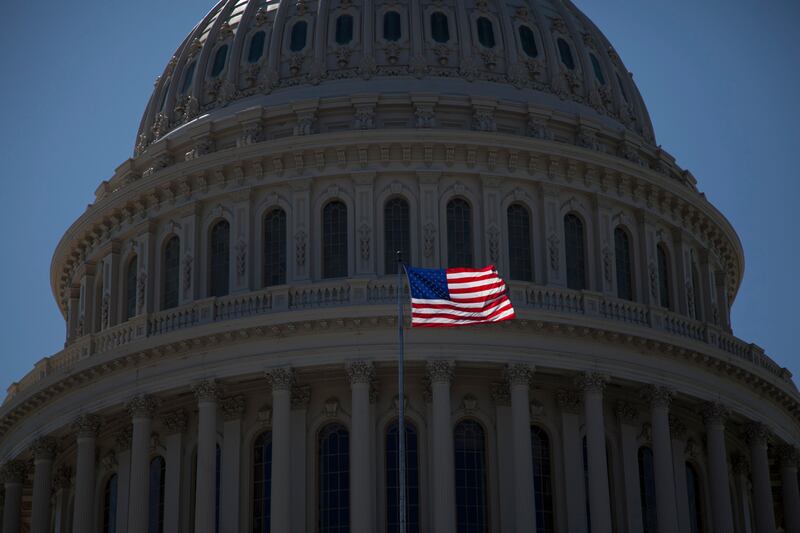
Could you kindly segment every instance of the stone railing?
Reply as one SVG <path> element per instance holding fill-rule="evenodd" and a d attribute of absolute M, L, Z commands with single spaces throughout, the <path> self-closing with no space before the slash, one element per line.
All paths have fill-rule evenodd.
<path fill-rule="evenodd" d="M 355 305 L 393 305 L 397 298 L 397 280 L 394 276 L 369 280 L 346 279 L 271 288 L 217 298 L 208 298 L 171 309 L 142 315 L 97 333 L 86 335 L 72 342 L 63 351 L 39 361 L 23 379 L 9 387 L 6 401 L 48 376 L 69 372 L 79 361 L 149 337 L 155 337 L 194 327 L 263 315 L 298 310 Z M 614 323 L 646 328 L 710 346 L 792 384 L 791 373 L 768 357 L 759 346 L 740 340 L 714 325 L 700 322 L 664 309 L 619 299 L 598 293 L 514 282 L 509 284 L 511 298 L 519 316 L 527 310 L 546 319 L 551 315 L 578 316 Z M 405 304 L 408 300 L 408 288 L 404 285 L 401 296 Z"/>

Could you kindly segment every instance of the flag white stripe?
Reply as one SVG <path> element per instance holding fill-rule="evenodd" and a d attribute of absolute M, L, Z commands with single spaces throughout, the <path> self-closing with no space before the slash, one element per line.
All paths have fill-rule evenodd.
<path fill-rule="evenodd" d="M 413 315 L 424 314 L 436 315 L 443 314 L 467 317 L 474 317 L 476 318 L 487 317 L 501 308 L 511 306 L 510 301 L 506 300 L 490 308 L 477 312 L 461 311 L 446 309 L 413 309 Z"/>
<path fill-rule="evenodd" d="M 481 308 L 491 302 L 491 300 L 486 300 L 478 302 L 456 302 L 452 300 L 440 299 L 422 299 L 412 298 L 412 304 L 416 306 L 433 305 L 448 305 L 456 307 L 475 308 Z"/>
<path fill-rule="evenodd" d="M 428 318 L 415 318 L 412 320 L 417 323 L 425 323 L 448 324 L 457 324 L 463 322 L 476 322 L 476 320 L 454 319 L 442 317 Z M 508 316 L 514 313 L 513 307 L 487 320 L 492 322 L 499 321 Z"/>
<path fill-rule="evenodd" d="M 458 289 L 462 289 L 502 283 L 502 279 L 496 277 L 492 278 L 483 280 L 466 282 L 452 282 L 448 281 L 448 287 Z"/>
<path fill-rule="evenodd" d="M 451 301 L 457 301 L 460 299 L 467 299 L 495 294 L 503 294 L 507 291 L 505 286 L 502 286 L 487 290 L 471 292 L 467 293 L 451 294 Z"/>
<path fill-rule="evenodd" d="M 451 273 L 446 273 L 447 278 L 448 280 L 453 279 L 469 278 L 473 278 L 491 274 L 497 275 L 496 271 L 488 270 L 480 270 L 478 271 L 463 272 Z"/>

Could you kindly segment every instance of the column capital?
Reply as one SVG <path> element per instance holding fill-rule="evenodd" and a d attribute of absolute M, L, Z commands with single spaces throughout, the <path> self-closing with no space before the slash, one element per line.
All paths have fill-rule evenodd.
<path fill-rule="evenodd" d="M 766 445 L 770 439 L 771 433 L 768 427 L 762 423 L 753 421 L 749 423 L 745 426 L 744 435 L 746 442 L 750 445 Z"/>
<path fill-rule="evenodd" d="M 729 409 L 724 404 L 717 402 L 706 402 L 702 407 L 702 413 L 706 426 L 718 424 L 724 425 L 730 414 Z"/>
<path fill-rule="evenodd" d="M 307 409 L 310 399 L 310 386 L 306 385 L 294 385 L 291 390 L 291 405 L 292 409 L 300 410 Z"/>
<path fill-rule="evenodd" d="M 642 399 L 650 404 L 651 408 L 659 407 L 660 408 L 669 408 L 674 394 L 674 389 L 666 386 L 650 384 L 640 389 L 639 394 Z"/>
<path fill-rule="evenodd" d="M 345 369 L 351 386 L 357 384 L 370 384 L 372 381 L 374 373 L 374 365 L 371 361 L 359 360 L 347 362 L 345 365 Z"/>
<path fill-rule="evenodd" d="M 797 448 L 789 444 L 782 444 L 777 447 L 777 454 L 780 460 L 782 467 L 786 467 L 797 468 L 800 455 Z"/>
<path fill-rule="evenodd" d="M 429 360 L 426 364 L 428 376 L 431 384 L 443 384 L 450 385 L 454 377 L 455 363 L 453 360 L 448 360 L 436 359 L 434 360 Z"/>
<path fill-rule="evenodd" d="M 218 398 L 221 391 L 218 382 L 214 379 L 206 379 L 193 384 L 192 386 L 192 390 L 198 402 L 215 402 Z"/>
<path fill-rule="evenodd" d="M 56 471 L 53 477 L 53 486 L 54 490 L 60 490 L 69 488 L 72 482 L 72 472 L 71 468 L 67 465 L 61 465 Z"/>
<path fill-rule="evenodd" d="M 291 367 L 282 367 L 265 370 L 265 377 L 270 384 L 273 391 L 280 390 L 287 391 L 291 391 L 292 386 L 294 383 L 294 373 Z"/>
<path fill-rule="evenodd" d="M 5 484 L 20 484 L 24 482 L 27 476 L 28 470 L 28 465 L 23 460 L 10 460 L 0 467 L 0 481 Z"/>
<path fill-rule="evenodd" d="M 141 394 L 131 398 L 126 404 L 126 409 L 132 418 L 151 418 L 160 403 L 158 399 L 153 396 L 146 394 Z"/>
<path fill-rule="evenodd" d="M 241 419 L 246 409 L 246 399 L 244 395 L 238 395 L 234 396 L 228 396 L 221 399 L 220 406 L 223 413 L 223 418 L 225 421 L 229 421 Z"/>
<path fill-rule="evenodd" d="M 556 396 L 557 402 L 562 411 L 573 414 L 578 414 L 581 412 L 583 400 L 579 391 L 572 389 L 561 389 L 557 391 Z"/>
<path fill-rule="evenodd" d="M 55 438 L 48 436 L 43 436 L 34 441 L 31 447 L 35 460 L 52 460 L 58 452 L 58 442 Z"/>
<path fill-rule="evenodd" d="M 507 382 L 493 382 L 491 385 L 491 399 L 496 406 L 510 406 L 511 403 L 509 387 Z"/>
<path fill-rule="evenodd" d="M 583 372 L 575 377 L 575 384 L 583 393 L 602 393 L 610 379 L 608 375 L 594 372 Z"/>
<path fill-rule="evenodd" d="M 505 366 L 505 376 L 508 382 L 511 387 L 518 386 L 523 386 L 528 387 L 535 371 L 535 366 L 522 363 L 512 363 Z"/>
<path fill-rule="evenodd" d="M 100 419 L 97 415 L 91 414 L 84 414 L 77 417 L 72 424 L 72 429 L 76 431 L 78 438 L 92 438 L 96 437 L 101 424 Z"/>
<path fill-rule="evenodd" d="M 638 419 L 639 412 L 632 403 L 620 400 L 615 404 L 615 412 L 620 422 L 630 425 L 635 425 Z"/>
<path fill-rule="evenodd" d="M 162 421 L 167 430 L 167 434 L 181 434 L 185 432 L 188 426 L 188 415 L 184 409 L 178 409 L 165 413 L 162 417 Z"/>
<path fill-rule="evenodd" d="M 687 426 L 681 418 L 674 415 L 669 415 L 669 425 L 671 437 L 673 439 L 679 439 L 681 440 L 685 438 L 687 434 Z"/>

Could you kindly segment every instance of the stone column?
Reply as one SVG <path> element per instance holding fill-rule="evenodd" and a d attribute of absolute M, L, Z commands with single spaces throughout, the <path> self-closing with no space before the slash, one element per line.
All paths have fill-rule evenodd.
<path fill-rule="evenodd" d="M 33 499 L 31 518 L 31 533 L 50 533 L 50 525 L 51 513 L 50 498 L 51 494 L 53 461 L 57 450 L 57 441 L 51 437 L 42 437 L 33 444 L 34 466 Z"/>
<path fill-rule="evenodd" d="M 686 455 L 685 451 L 686 447 L 685 440 L 687 430 L 686 426 L 680 418 L 670 415 L 669 421 L 672 449 L 672 460 L 674 476 L 676 507 L 678 527 L 681 532 L 690 530 L 689 509 L 687 481 L 686 474 Z"/>
<path fill-rule="evenodd" d="M 433 444 L 431 461 L 433 466 L 432 473 L 434 495 L 432 504 L 433 516 L 433 526 L 432 530 L 438 533 L 455 533 L 455 504 L 454 485 L 455 481 L 452 430 L 450 388 L 454 376 L 455 362 L 446 360 L 431 360 L 426 364 L 431 385 L 432 401 L 432 440 Z"/>
<path fill-rule="evenodd" d="M 140 395 L 132 398 L 127 405 L 127 409 L 132 419 L 132 427 L 128 514 L 128 533 L 147 533 L 148 529 L 149 495 L 149 485 L 150 477 L 149 472 L 152 422 L 152 416 L 156 407 L 156 401 L 151 395 Z"/>
<path fill-rule="evenodd" d="M 658 533 L 679 533 L 678 524 L 675 489 L 674 470 L 669 421 L 669 406 L 671 402 L 673 391 L 668 387 L 652 385 L 645 388 L 642 395 L 650 403 L 652 440 Z"/>
<path fill-rule="evenodd" d="M 712 512 L 712 531 L 734 531 L 732 510 L 730 498 L 729 477 L 725 436 L 725 421 L 728 415 L 728 409 L 720 403 L 709 402 L 704 407 L 703 412 L 706 428 L 708 456 L 709 482 Z"/>
<path fill-rule="evenodd" d="M 639 422 L 638 410 L 630 403 L 621 401 L 616 404 L 615 410 L 620 426 L 621 460 L 623 472 L 623 485 L 625 494 L 626 530 L 632 532 L 642 531 L 643 527 L 642 522 L 641 501 L 638 459 L 637 426 Z"/>
<path fill-rule="evenodd" d="M 77 449 L 73 522 L 72 532 L 91 532 L 95 521 L 94 502 L 95 504 L 96 437 L 100 424 L 99 418 L 93 414 L 82 415 L 73 423 L 73 427 L 77 432 Z"/>
<path fill-rule="evenodd" d="M 130 488 L 131 452 L 132 426 L 126 426 L 115 436 L 116 454 L 118 465 L 117 476 L 117 502 L 116 533 L 127 533 L 128 529 L 128 512 Z"/>
<path fill-rule="evenodd" d="M 781 475 L 782 493 L 784 513 L 784 524 L 786 532 L 800 532 L 800 489 L 798 486 L 798 452 L 796 448 L 790 445 L 784 445 L 779 448 L 779 454 L 781 462 Z"/>
<path fill-rule="evenodd" d="M 354 361 L 346 364 L 346 370 L 351 386 L 351 412 L 350 461 L 350 478 L 351 524 L 353 533 L 370 533 L 373 528 L 372 514 L 365 502 L 371 501 L 370 486 L 371 464 L 369 459 L 370 455 L 370 435 L 369 431 L 370 409 L 370 386 L 372 381 L 374 368 L 372 363 L 367 361 Z"/>
<path fill-rule="evenodd" d="M 291 491 L 290 520 L 292 533 L 306 533 L 306 482 L 307 412 L 311 394 L 309 386 L 293 385 L 291 392 L 291 418 L 290 422 L 291 434 L 291 449 L 290 453 L 291 465 Z"/>
<path fill-rule="evenodd" d="M 536 531 L 535 510 L 531 440 L 530 405 L 529 388 L 534 368 L 530 365 L 520 364 L 511 364 L 506 369 L 506 376 L 510 387 L 513 443 L 512 447 L 513 453 L 515 500 L 515 518 L 516 526 L 515 530 L 519 533 L 528 533 Z"/>
<path fill-rule="evenodd" d="M 4 465 L 0 470 L 0 479 L 3 482 L 5 490 L 5 498 L 2 519 L 2 533 L 19 533 L 21 530 L 21 514 L 22 486 L 26 478 L 27 474 L 26 466 L 24 462 L 17 460 L 12 460 Z"/>
<path fill-rule="evenodd" d="M 53 529 L 54 533 L 62 533 L 69 530 L 68 518 L 68 507 L 69 493 L 72 481 L 72 471 L 68 465 L 61 465 L 55 472 L 53 479 L 53 487 L 55 495 L 55 510 L 53 522 Z"/>
<path fill-rule="evenodd" d="M 776 527 L 767 449 L 767 442 L 769 438 L 769 431 L 765 425 L 757 422 L 749 423 L 745 433 L 746 439 L 750 447 L 751 473 L 753 486 L 753 501 L 756 529 L 760 533 L 775 533 Z"/>
<path fill-rule="evenodd" d="M 165 445 L 166 449 L 165 454 L 166 470 L 165 474 L 164 515 L 164 532 L 180 530 L 180 512 L 183 444 L 183 440 L 188 424 L 188 415 L 182 408 L 165 414 L 162 419 L 163 425 L 166 429 Z"/>
<path fill-rule="evenodd" d="M 291 531 L 291 525 L 291 392 L 294 379 L 292 368 L 277 368 L 266 371 L 266 378 L 272 389 L 272 447 L 271 512 L 270 527 L 271 531 Z"/>
<path fill-rule="evenodd" d="M 508 382 L 497 382 L 491 384 L 491 396 L 495 406 L 496 418 L 498 474 L 501 533 L 513 533 L 515 524 L 514 497 L 514 474 L 511 402 Z"/>
<path fill-rule="evenodd" d="M 245 411 L 246 403 L 245 397 L 240 395 L 223 398 L 220 403 L 223 414 L 223 444 L 221 452 L 220 507 L 220 533 L 236 533 L 240 531 L 239 518 L 240 489 L 242 417 Z M 283 532 L 289 529 L 282 529 Z"/>
<path fill-rule="evenodd" d="M 213 533 L 215 529 L 216 447 L 217 404 L 218 387 L 215 380 L 204 380 L 194 385 L 193 389 L 198 402 L 198 432 L 195 510 L 195 533 Z"/>
<path fill-rule="evenodd" d="M 587 452 L 589 499 L 592 533 L 611 533 L 612 529 L 606 451 L 603 400 L 603 391 L 608 380 L 607 376 L 591 372 L 585 372 L 578 377 L 577 382 L 583 391 L 584 399 L 584 409 L 587 445 Z"/>
<path fill-rule="evenodd" d="M 562 389 L 557 392 L 557 401 L 561 411 L 561 421 L 563 437 L 562 441 L 563 449 L 563 463 L 566 491 L 565 497 L 566 505 L 566 530 L 572 533 L 586 533 L 588 529 L 586 510 L 587 497 L 585 487 L 580 429 L 580 414 L 582 410 L 582 396 L 578 391 Z"/>
<path fill-rule="evenodd" d="M 733 482 L 734 494 L 732 500 L 734 516 L 733 522 L 744 525 L 740 530 L 743 533 L 752 533 L 752 520 L 751 506 L 747 503 L 750 498 L 751 493 L 750 472 L 749 463 L 747 459 L 744 455 L 737 453 L 731 454 L 731 478 Z"/>

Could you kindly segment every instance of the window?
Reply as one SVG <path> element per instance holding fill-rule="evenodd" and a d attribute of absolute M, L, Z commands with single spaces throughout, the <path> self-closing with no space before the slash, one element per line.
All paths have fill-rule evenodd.
<path fill-rule="evenodd" d="M 633 300 L 632 265 L 631 257 L 630 240 L 627 231 L 618 226 L 614 231 L 616 272 L 617 288 L 617 296 L 622 299 Z"/>
<path fill-rule="evenodd" d="M 350 43 L 353 38 L 353 17 L 347 13 L 339 16 L 336 20 L 335 31 L 335 40 L 337 44 L 342 45 Z"/>
<path fill-rule="evenodd" d="M 701 302 L 702 288 L 696 262 L 692 259 L 691 266 L 691 272 L 693 296 L 693 304 L 690 310 L 693 319 L 702 320 L 702 307 Z"/>
<path fill-rule="evenodd" d="M 462 533 L 479 533 L 488 531 L 487 503 L 486 498 L 486 457 L 484 430 L 478 422 L 473 420 L 464 420 L 457 425 L 454 431 L 454 449 L 457 532 Z"/>
<path fill-rule="evenodd" d="M 577 215 L 573 214 L 567 214 L 564 219 L 567 284 L 568 288 L 578 290 L 585 290 L 587 285 L 586 280 L 585 248 L 583 223 Z"/>
<path fill-rule="evenodd" d="M 253 455 L 253 533 L 270 533 L 271 505 L 271 480 L 272 458 L 272 438 L 271 431 L 267 431 L 260 434 L 254 442 Z"/>
<path fill-rule="evenodd" d="M 653 456 L 651 448 L 647 447 L 640 447 L 638 453 L 640 489 L 640 493 L 643 529 L 644 533 L 656 533 L 658 528 L 656 509 L 656 501 Z"/>
<path fill-rule="evenodd" d="M 181 87 L 181 94 L 184 95 L 187 93 L 192 84 L 193 80 L 194 73 L 196 66 L 196 62 L 192 62 L 186 70 L 184 77 L 183 85 Z"/>
<path fill-rule="evenodd" d="M 162 309 L 166 310 L 177 306 L 179 301 L 179 290 L 180 260 L 179 256 L 180 250 L 180 242 L 178 236 L 173 236 L 167 242 L 164 248 L 163 255 L 163 274 L 164 278 L 163 283 Z"/>
<path fill-rule="evenodd" d="M 406 533 L 418 533 L 420 529 L 419 500 L 418 439 L 417 429 L 407 420 L 405 426 L 406 493 Z M 396 420 L 391 424 L 386 433 L 386 457 L 387 511 L 387 533 L 399 533 L 399 479 L 398 424 Z"/>
<path fill-rule="evenodd" d="M 621 93 L 625 102 L 628 103 L 628 99 L 624 86 L 623 82 L 621 78 L 618 73 L 615 73 Z"/>
<path fill-rule="evenodd" d="M 170 82 L 168 81 L 167 81 L 164 86 L 162 90 L 162 96 L 161 101 L 159 107 L 159 111 L 162 111 L 165 105 L 167 97 L 169 93 L 170 86 Z"/>
<path fill-rule="evenodd" d="M 223 71 L 225 67 L 227 57 L 228 49 L 228 45 L 226 44 L 217 49 L 212 66 L 211 77 L 214 78 L 218 77 Z"/>
<path fill-rule="evenodd" d="M 530 215 L 528 209 L 520 204 L 513 204 L 507 209 L 510 279 L 529 281 L 533 281 Z"/>
<path fill-rule="evenodd" d="M 331 201 L 323 208 L 323 278 L 329 278 L 346 277 L 348 273 L 347 218 L 347 207 L 340 201 Z"/>
<path fill-rule="evenodd" d="M 226 220 L 221 220 L 214 225 L 211 231 L 209 252 L 210 262 L 210 281 L 209 296 L 214 297 L 226 296 L 229 291 L 229 249 L 230 245 L 229 241 L 230 225 Z"/>
<path fill-rule="evenodd" d="M 689 511 L 690 529 L 690 533 L 702 533 L 705 531 L 702 517 L 702 505 L 700 479 L 696 470 L 692 464 L 687 462 L 685 463 Z"/>
<path fill-rule="evenodd" d="M 495 48 L 495 40 L 492 22 L 487 17 L 481 17 L 477 19 L 476 23 L 478 38 L 481 45 L 488 48 Z"/>
<path fill-rule="evenodd" d="M 332 423 L 323 428 L 319 437 L 319 533 L 348 533 L 350 522 L 349 469 L 349 435 L 347 429 L 339 423 Z"/>
<path fill-rule="evenodd" d="M 102 533 L 116 533 L 117 511 L 117 501 L 118 477 L 115 473 L 108 480 L 105 485 L 103 503 L 103 508 Z"/>
<path fill-rule="evenodd" d="M 286 214 L 280 207 L 267 212 L 264 221 L 264 286 L 280 285 L 286 283 L 286 277 L 287 263 L 286 250 L 287 246 L 286 239 Z"/>
<path fill-rule="evenodd" d="M 137 312 L 137 279 L 138 261 L 137 256 L 133 256 L 128 263 L 126 274 L 125 291 L 126 313 L 126 319 L 130 319 L 136 316 Z"/>
<path fill-rule="evenodd" d="M 251 37 L 248 55 L 248 63 L 256 63 L 263 56 L 265 41 L 265 31 L 259 31 Z"/>
<path fill-rule="evenodd" d="M 396 252 L 400 251 L 403 260 L 409 264 L 411 260 L 410 253 L 411 248 L 410 241 L 410 219 L 408 202 L 402 198 L 394 198 L 386 202 L 384 209 L 384 240 L 385 244 L 384 255 L 384 266 L 386 275 L 396 273 L 398 268 L 397 263 Z"/>
<path fill-rule="evenodd" d="M 441 43 L 446 43 L 450 40 L 449 25 L 447 16 L 443 13 L 438 11 L 431 14 L 431 35 L 434 41 Z"/>
<path fill-rule="evenodd" d="M 570 45 L 562 38 L 558 38 L 557 43 L 558 48 L 561 60 L 564 65 L 570 70 L 574 70 L 576 66 L 572 53 Z"/>
<path fill-rule="evenodd" d="M 531 438 L 535 504 L 536 518 L 536 533 L 553 533 L 555 529 L 554 525 L 552 477 L 550 443 L 548 434 L 541 428 L 534 425 L 531 429 Z"/>
<path fill-rule="evenodd" d="M 399 13 L 396 11 L 388 11 L 384 13 L 383 22 L 383 36 L 386 41 L 395 42 L 400 40 L 402 32 L 401 18 Z"/>
<path fill-rule="evenodd" d="M 163 456 L 157 456 L 150 461 L 149 476 L 148 525 L 148 533 L 163 533 L 164 529 L 164 512 L 166 465 Z"/>
<path fill-rule="evenodd" d="M 598 59 L 595 55 L 590 53 L 590 58 L 595 76 L 597 80 L 601 85 L 605 85 L 606 81 L 600 64 Z"/>
<path fill-rule="evenodd" d="M 104 270 L 103 263 L 100 263 L 97 275 L 97 279 L 95 287 L 95 307 L 94 312 L 95 332 L 101 331 L 105 325 L 103 322 L 104 294 L 104 285 L 103 281 L 104 275 Z"/>
<path fill-rule="evenodd" d="M 671 309 L 670 290 L 670 279 L 669 256 L 663 244 L 658 244 L 657 248 L 658 273 L 659 283 L 660 304 L 662 308 Z"/>
<path fill-rule="evenodd" d="M 308 25 L 306 21 L 300 21 L 295 23 L 291 30 L 290 39 L 290 50 L 293 52 L 298 52 L 304 49 L 306 45 Z"/>
<path fill-rule="evenodd" d="M 473 263 L 472 226 L 471 206 L 465 200 L 458 198 L 450 201 L 447 206 L 448 267 L 471 267 Z"/>
<path fill-rule="evenodd" d="M 538 57 L 538 51 L 535 36 L 531 28 L 527 26 L 518 26 L 518 32 L 521 45 L 525 54 L 532 58 Z"/>

